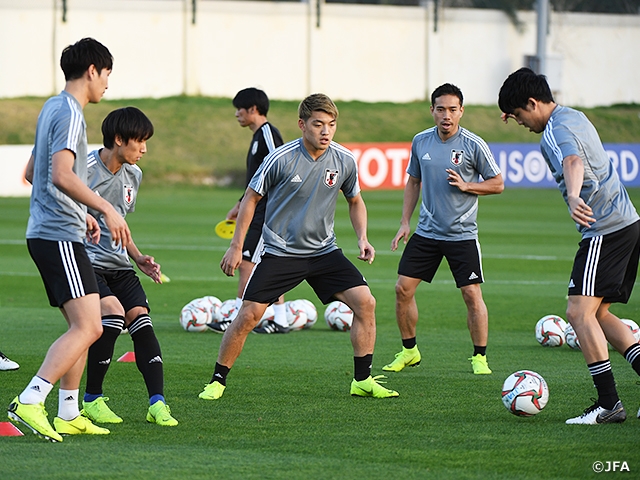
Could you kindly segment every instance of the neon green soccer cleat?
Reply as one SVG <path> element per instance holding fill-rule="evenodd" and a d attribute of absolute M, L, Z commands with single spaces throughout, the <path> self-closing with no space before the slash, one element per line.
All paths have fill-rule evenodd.
<path fill-rule="evenodd" d="M 53 422 L 56 430 L 59 434 L 74 435 L 82 434 L 99 435 L 105 435 L 111 432 L 107 429 L 94 425 L 89 419 L 81 415 L 69 421 L 63 419 L 59 417 L 55 417 Z"/>
<path fill-rule="evenodd" d="M 117 415 L 104 403 L 110 399 L 107 397 L 98 397 L 96 400 L 89 402 L 82 401 L 83 407 L 80 413 L 85 417 L 96 423 L 109 423 L 113 424 L 122 423 L 123 419 Z"/>
<path fill-rule="evenodd" d="M 491 374 L 492 372 L 488 365 L 486 355 L 477 354 L 467 360 L 471 360 L 472 367 L 473 369 L 473 373 L 477 375 L 486 374 Z"/>
<path fill-rule="evenodd" d="M 203 391 L 199 394 L 199 398 L 207 400 L 212 400 L 219 399 L 222 395 L 226 387 L 226 386 L 216 381 L 206 385 Z"/>
<path fill-rule="evenodd" d="M 385 382 L 378 382 L 378 379 L 387 378 L 383 375 L 379 375 L 375 377 L 369 376 L 367 379 L 360 381 L 353 380 L 351 384 L 350 392 L 352 396 L 383 398 L 398 397 L 399 393 L 381 386 L 380 383 L 387 383 Z"/>
<path fill-rule="evenodd" d="M 412 349 L 407 349 L 403 347 L 402 351 L 395 355 L 395 360 L 382 368 L 383 371 L 387 371 L 398 372 L 402 370 L 407 366 L 415 367 L 419 365 L 421 361 L 421 355 L 416 344 Z"/>
<path fill-rule="evenodd" d="M 8 408 L 8 417 L 13 423 L 22 424 L 29 428 L 33 433 L 44 439 L 54 442 L 62 442 L 63 440 L 59 433 L 54 430 L 47 419 L 47 414 L 43 403 L 33 404 L 23 404 L 19 401 L 19 397 L 15 397 Z"/>
<path fill-rule="evenodd" d="M 162 426 L 174 426 L 178 425 L 178 421 L 171 416 L 171 411 L 168 405 L 159 400 L 149 407 L 148 412 L 146 418 L 147 422 L 151 423 L 155 423 Z"/>

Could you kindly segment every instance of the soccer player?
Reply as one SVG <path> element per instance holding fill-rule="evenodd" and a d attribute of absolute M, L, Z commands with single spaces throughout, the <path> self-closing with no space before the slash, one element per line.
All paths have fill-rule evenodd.
<path fill-rule="evenodd" d="M 103 383 L 113 356 L 115 343 L 123 329 L 127 329 L 133 341 L 137 367 L 143 376 L 149 396 L 150 405 L 146 418 L 148 422 L 164 426 L 174 426 L 179 423 L 173 418 L 165 401 L 163 389 L 163 363 L 161 351 L 149 314 L 150 310 L 146 295 L 129 259 L 133 260 L 140 270 L 157 283 L 162 283 L 160 265 L 150 256 L 141 254 L 132 239 L 125 249 L 115 244 L 105 230 L 104 218 L 98 211 L 88 210 L 97 220 L 103 232 L 98 245 L 85 241 L 85 247 L 95 271 L 100 297 L 103 331 L 102 335 L 89 349 L 87 364 L 87 383 L 84 397 L 82 414 L 96 423 L 120 423 L 124 421 L 105 404 L 108 398 L 103 396 Z M 154 129 L 152 123 L 143 112 L 134 107 L 125 107 L 110 112 L 103 121 L 102 128 L 104 148 L 91 152 L 88 157 L 88 171 L 89 187 L 101 197 L 110 202 L 123 217 L 134 211 L 142 173 L 137 163 L 147 151 L 146 142 L 153 135 Z"/>
<path fill-rule="evenodd" d="M 618 396 L 609 358 L 607 340 L 631 365 L 640 376 L 640 346 L 627 326 L 609 310 L 612 303 L 627 303 L 632 292 L 637 273 L 640 250 L 640 228 L 639 217 L 602 144 L 595 128 L 582 112 L 556 104 L 545 77 L 523 67 L 513 73 L 504 81 L 499 93 L 499 104 L 505 124 L 511 118 L 534 133 L 542 133 L 540 144 L 542 154 L 568 207 L 570 215 L 582 237 L 574 261 L 568 288 L 567 318 L 575 331 L 598 395 L 597 401 L 580 415 L 567 420 L 566 424 L 589 424 L 620 423 L 626 419 L 626 412 Z"/>
<path fill-rule="evenodd" d="M 303 136 L 280 147 L 267 157 L 250 182 L 240 206 L 235 234 L 220 264 L 225 274 L 231 276 L 242 261 L 242 243 L 258 202 L 268 193 L 263 234 L 266 249 L 262 259 L 255 267 L 246 287 L 240 311 L 223 336 L 212 380 L 198 396 L 204 400 L 220 399 L 226 387 L 226 377 L 242 350 L 247 336 L 259 321 L 268 305 L 303 281 L 307 281 L 324 304 L 337 299 L 348 305 L 355 312 L 351 332 L 355 372 L 350 391 L 352 395 L 382 398 L 399 396 L 397 392 L 384 388 L 370 375 L 376 334 L 375 299 L 362 275 L 337 246 L 333 226 L 338 193 L 341 189 L 349 206 L 349 215 L 358 240 L 359 259 L 371 263 L 376 253 L 367 238 L 367 217 L 366 206 L 360 194 L 355 158 L 351 152 L 332 140 L 337 127 L 338 109 L 330 98 L 323 94 L 312 94 L 300 103 L 298 124 Z"/>
<path fill-rule="evenodd" d="M 396 317 L 403 345 L 402 351 L 396 354 L 394 361 L 383 367 L 384 371 L 399 372 L 407 366 L 416 366 L 422 361 L 416 338 L 418 312 L 415 296 L 416 290 L 421 281 L 431 282 L 444 256 L 467 307 L 467 324 L 474 347 L 471 363 L 474 374 L 491 374 L 486 355 L 488 336 L 488 313 L 481 291 L 483 276 L 477 224 L 478 195 L 500 194 L 504 188 L 502 175 L 486 143 L 480 137 L 458 125 L 464 113 L 463 96 L 461 89 L 447 82 L 435 89 L 431 96 L 430 110 L 436 125 L 417 134 L 413 139 L 410 160 L 407 170 L 409 177 L 405 187 L 400 227 L 391 244 L 391 250 L 396 251 L 400 238 L 407 245 L 399 263 L 396 287 Z M 415 232 L 409 239 L 411 217 L 422 192 L 422 199 L 419 221 Z"/>
<path fill-rule="evenodd" d="M 83 108 L 89 103 L 98 103 L 107 89 L 113 60 L 108 48 L 92 38 L 85 38 L 63 49 L 60 62 L 66 81 L 64 91 L 46 102 L 38 118 L 34 148 L 24 177 L 33 184 L 26 237 L 28 249 L 41 275 L 51 305 L 60 309 L 70 328 L 51 345 L 39 370 L 24 390 L 9 404 L 8 415 L 12 421 L 24 425 L 40 436 L 51 441 L 62 441 L 61 434 L 108 434 L 109 430 L 93 425 L 91 421 L 80 415 L 78 401 L 79 386 L 89 346 L 99 338 L 102 332 L 98 289 L 92 267 L 83 244 L 85 234 L 94 242 L 99 241 L 100 229 L 95 218 L 87 213 L 87 206 L 102 214 L 113 241 L 125 247 L 131 239 L 127 223 L 109 202 L 94 193 L 87 185 L 87 142 Z M 50 426 L 44 407 L 44 401 L 58 379 L 60 383 L 58 415 L 53 422 L 55 429 Z"/>
<path fill-rule="evenodd" d="M 267 155 L 283 144 L 283 139 L 277 128 L 268 122 L 267 115 L 269 108 L 269 99 L 264 91 L 252 87 L 241 90 L 237 93 L 232 102 L 236 109 L 235 116 L 241 127 L 248 127 L 253 132 L 253 136 L 246 160 L 246 188 Z M 247 282 L 255 265 L 259 261 L 264 245 L 262 234 L 267 197 L 265 195 L 256 206 L 255 212 L 244 242 L 242 253 L 243 257 L 239 269 L 239 277 L 236 301 L 236 311 L 242 306 L 242 296 Z M 284 298 L 280 297 L 273 305 L 275 314 L 273 320 L 269 320 L 266 325 L 255 329 L 255 333 L 269 334 L 274 333 L 286 333 L 290 331 L 286 316 Z M 225 322 L 215 322 L 208 324 L 209 328 L 218 333 L 224 333 L 233 319 Z M 236 220 L 242 197 L 228 213 L 226 219 Z"/>
<path fill-rule="evenodd" d="M 8 358 L 5 354 L 0 351 L 0 371 L 8 371 L 15 370 L 19 369 L 19 364 L 16 362 Z"/>

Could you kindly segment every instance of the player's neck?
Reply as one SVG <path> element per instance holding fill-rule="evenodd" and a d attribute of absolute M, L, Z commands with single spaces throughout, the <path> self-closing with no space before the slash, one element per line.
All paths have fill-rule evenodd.
<path fill-rule="evenodd" d="M 99 152 L 99 156 L 101 160 L 106 167 L 110 171 L 114 174 L 118 172 L 122 167 L 122 162 L 118 161 L 115 151 L 107 148 L 102 148 Z"/>
<path fill-rule="evenodd" d="M 75 98 L 79 103 L 83 109 L 89 102 L 89 97 L 87 85 L 83 78 L 79 78 L 81 79 L 70 80 L 66 82 L 64 90 L 66 92 Z"/>
<path fill-rule="evenodd" d="M 265 124 L 268 122 L 267 117 L 265 116 L 259 115 L 261 116 L 257 116 L 255 120 L 248 125 L 253 134 Z"/>

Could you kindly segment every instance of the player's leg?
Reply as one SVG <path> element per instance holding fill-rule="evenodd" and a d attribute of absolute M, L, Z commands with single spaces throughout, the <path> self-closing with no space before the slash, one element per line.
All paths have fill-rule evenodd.
<path fill-rule="evenodd" d="M 471 358 L 474 374 L 491 374 L 486 358 L 486 349 L 488 341 L 488 311 L 483 298 L 480 284 L 472 284 L 460 288 L 461 293 L 467 308 L 467 324 L 474 348 L 474 352 Z"/>
<path fill-rule="evenodd" d="M 624 355 L 627 350 L 631 347 L 638 344 L 630 329 L 614 314 L 609 309 L 611 304 L 602 302 L 599 307 L 596 313 L 596 317 L 602 329 L 607 340 L 620 354 Z"/>
<path fill-rule="evenodd" d="M 93 421 L 99 423 L 121 423 L 123 419 L 116 414 L 104 403 L 110 399 L 103 395 L 103 386 L 104 380 L 113 358 L 115 344 L 125 325 L 125 311 L 120 302 L 109 287 L 110 275 L 105 271 L 96 271 L 96 277 L 101 297 L 101 309 L 103 332 L 101 336 L 89 349 L 87 363 L 87 375 L 82 414 Z"/>
<path fill-rule="evenodd" d="M 296 286 L 304 280 L 307 271 L 306 259 L 297 259 L 278 257 L 266 254 L 256 266 L 248 282 L 244 292 L 244 300 L 236 318 L 224 333 L 211 381 L 199 395 L 202 399 L 213 400 L 221 397 L 226 387 L 226 378 L 231 368 L 242 351 L 247 337 L 257 325 L 269 304 L 273 303 L 282 295 Z"/>

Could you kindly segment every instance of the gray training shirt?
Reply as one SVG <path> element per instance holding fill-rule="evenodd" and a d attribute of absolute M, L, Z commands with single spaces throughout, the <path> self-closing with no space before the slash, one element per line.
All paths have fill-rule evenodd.
<path fill-rule="evenodd" d="M 315 161 L 310 156 L 303 144 L 302 137 L 283 145 L 267 156 L 248 186 L 260 195 L 268 195 L 263 234 L 265 245 L 265 252 L 279 256 L 316 256 L 328 253 L 338 248 L 333 228 L 336 202 L 339 190 L 348 198 L 354 197 L 360 192 L 355 159 L 351 151 L 333 141 L 327 150 Z"/>
<path fill-rule="evenodd" d="M 99 156 L 99 151 L 95 150 L 90 153 L 87 160 L 89 186 L 94 192 L 106 200 L 124 217 L 135 210 L 137 194 L 142 177 L 142 171 L 137 165 L 123 164 L 121 168 L 114 174 L 107 168 Z M 97 245 L 85 241 L 85 247 L 91 262 L 96 268 L 111 270 L 133 269 L 127 251 L 119 245 L 113 243 L 111 234 L 102 216 L 99 212 L 89 209 L 89 213 L 97 219 L 101 230 L 100 240 Z"/>
<path fill-rule="evenodd" d="M 583 113 L 576 110 L 557 105 L 552 114 L 541 137 L 541 151 L 551 171 L 566 202 L 567 202 L 567 190 L 564 178 L 563 159 L 571 155 L 576 155 L 581 158 L 584 166 L 583 184 L 579 195 L 593 211 L 593 217 L 597 220 L 589 228 L 575 224 L 584 239 L 615 232 L 636 222 L 639 217 L 602 144 L 595 128 Z"/>
<path fill-rule="evenodd" d="M 40 239 L 52 241 L 63 241 L 82 242 L 86 233 L 86 206 L 75 201 L 58 189 L 52 182 L 52 158 L 54 154 L 63 150 L 69 150 L 76 155 L 72 170 L 86 185 L 87 181 L 87 150 L 86 127 L 81 104 L 70 94 L 62 90 L 60 94 L 47 100 L 39 114 L 34 148 L 32 152 L 34 159 L 33 187 L 30 202 L 30 213 L 26 233 L 26 239 Z"/>
<path fill-rule="evenodd" d="M 478 182 L 480 175 L 485 179 L 495 177 L 501 173 L 488 146 L 480 137 L 461 127 L 455 135 L 443 142 L 438 135 L 437 127 L 432 127 L 416 135 L 413 140 L 407 174 L 422 181 L 422 199 L 418 224 L 415 234 L 431 239 L 457 241 L 478 239 L 477 222 L 478 198 L 476 194 L 461 192 L 458 187 L 449 185 L 447 169 L 456 170 L 465 182 Z"/>

